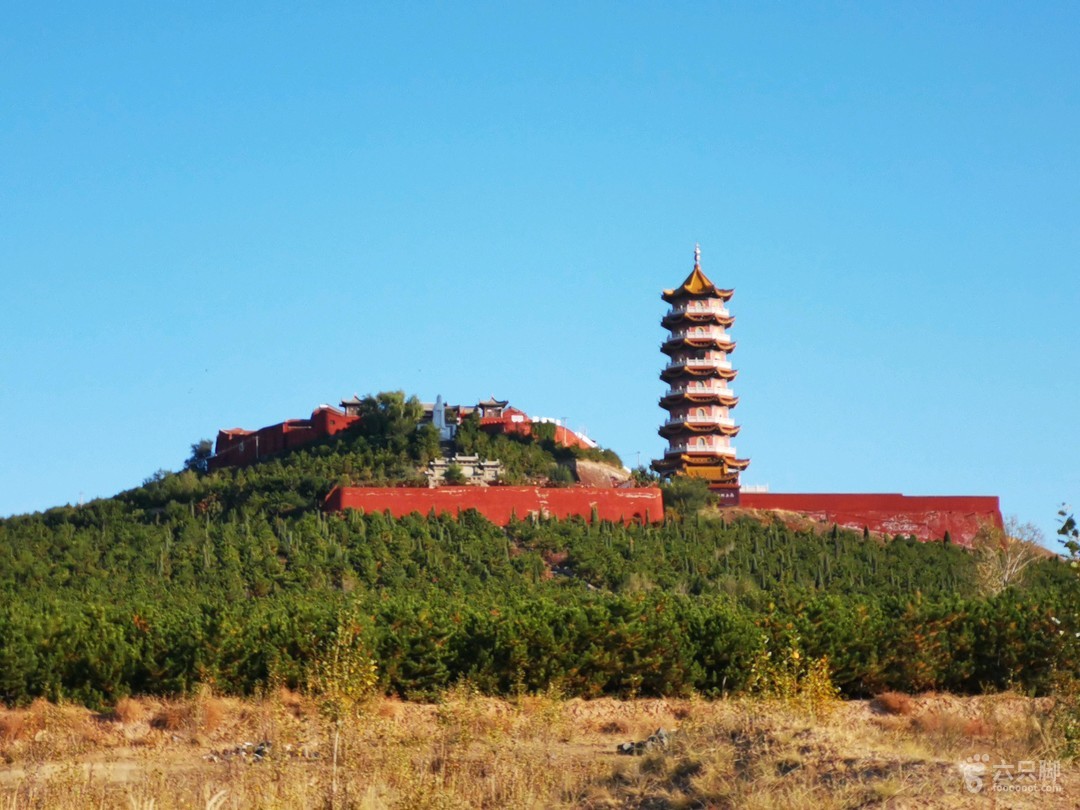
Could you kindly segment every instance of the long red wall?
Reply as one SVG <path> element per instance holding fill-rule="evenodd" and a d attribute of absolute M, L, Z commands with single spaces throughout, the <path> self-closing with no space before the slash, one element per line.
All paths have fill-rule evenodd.
<path fill-rule="evenodd" d="M 496 486 L 488 487 L 391 488 L 373 487 L 338 487 L 331 491 L 325 501 L 324 508 L 329 511 L 355 509 L 367 512 L 388 511 L 397 518 L 416 512 L 425 515 L 432 511 L 454 515 L 468 509 L 475 509 L 493 523 L 506 526 L 513 515 L 522 520 L 532 515 L 564 518 L 578 515 L 590 521 L 594 508 L 600 519 L 618 522 L 646 521 L 662 522 L 664 518 L 663 503 L 660 489 L 654 488 L 611 489 L 579 487 L 555 488 Z"/>
<path fill-rule="evenodd" d="M 495 433 L 514 434 L 529 437 L 533 435 L 533 425 L 531 421 L 514 422 L 507 418 L 497 418 L 481 419 L 481 428 Z M 572 431 L 560 425 L 555 426 L 554 440 L 555 444 L 562 447 L 571 447 L 587 448 L 591 447 Z"/>
<path fill-rule="evenodd" d="M 210 469 L 247 465 L 284 451 L 296 449 L 322 438 L 334 435 L 346 429 L 359 421 L 359 417 L 347 415 L 331 407 L 320 407 L 313 412 L 310 419 L 292 419 L 253 431 L 238 429 L 218 431 L 214 455 L 210 460 Z"/>
<path fill-rule="evenodd" d="M 746 508 L 790 511 L 800 513 L 817 520 L 859 530 L 863 528 L 892 535 L 912 535 L 924 541 L 941 540 L 947 531 L 953 543 L 969 545 L 980 527 L 986 523 L 999 527 L 1003 525 L 998 496 L 907 496 L 899 494 L 798 494 L 741 492 L 738 505 Z"/>

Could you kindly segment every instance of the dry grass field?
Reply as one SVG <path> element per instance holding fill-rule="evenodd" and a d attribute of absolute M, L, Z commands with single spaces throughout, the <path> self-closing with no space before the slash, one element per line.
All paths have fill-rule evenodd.
<path fill-rule="evenodd" d="M 333 728 L 312 699 L 284 690 L 254 701 L 205 696 L 181 701 L 125 699 L 108 713 L 38 702 L 26 709 L 0 711 L 0 810 L 114 808 L 141 810 L 253 808 L 745 808 L 749 810 L 816 808 L 1055 808 L 1080 806 L 1080 777 L 1054 744 L 1052 703 L 1008 694 L 978 697 L 884 695 L 873 701 L 799 703 L 773 700 L 566 700 L 553 696 L 492 700 L 459 688 L 437 704 L 409 704 L 387 699 L 372 700 L 342 722 L 337 766 L 332 755 Z M 635 757 L 615 754 L 618 743 L 644 740 L 660 726 L 672 733 L 668 746 Z M 960 766 L 974 762 L 967 786 Z"/>

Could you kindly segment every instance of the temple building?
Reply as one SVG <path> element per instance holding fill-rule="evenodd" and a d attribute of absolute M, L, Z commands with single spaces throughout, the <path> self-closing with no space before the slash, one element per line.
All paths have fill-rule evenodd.
<path fill-rule="evenodd" d="M 307 419 L 292 419 L 256 430 L 238 428 L 219 430 L 214 453 L 209 460 L 210 469 L 245 466 L 337 434 L 358 424 L 362 419 L 363 399 L 356 395 L 340 402 L 341 410 L 322 404 Z M 462 421 L 475 413 L 481 430 L 491 435 L 531 436 L 535 424 L 554 424 L 554 444 L 562 447 L 595 448 L 597 443 L 582 432 L 572 430 L 560 420 L 544 417 L 534 417 L 502 400 L 491 397 L 474 405 L 448 405 L 439 395 L 434 403 L 422 403 L 422 423 L 430 422 L 437 428 L 441 442 L 452 441 Z M 494 467 L 479 465 L 475 477 L 486 484 L 498 477 Z"/>
<path fill-rule="evenodd" d="M 678 474 L 705 479 L 724 503 L 737 504 L 739 499 L 739 473 L 749 465 L 749 459 L 738 459 L 730 440 L 740 431 L 730 415 L 738 400 L 729 385 L 736 375 L 729 358 L 736 345 L 726 330 L 735 322 L 725 305 L 732 298 L 733 290 L 718 289 L 701 271 L 700 248 L 695 248 L 694 268 L 680 287 L 663 291 L 661 298 L 671 306 L 660 324 L 671 333 L 660 348 L 670 359 L 659 375 L 669 386 L 659 405 L 670 414 L 658 431 L 669 442 L 664 457 L 651 463 L 652 468 L 665 478 Z"/>

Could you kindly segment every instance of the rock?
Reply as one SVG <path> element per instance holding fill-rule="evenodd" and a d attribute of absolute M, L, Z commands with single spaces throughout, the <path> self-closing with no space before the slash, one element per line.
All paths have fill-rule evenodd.
<path fill-rule="evenodd" d="M 645 740 L 636 742 L 628 742 L 618 745 L 616 750 L 618 754 L 627 755 L 641 755 L 645 753 L 660 750 L 665 750 L 669 747 L 670 741 L 670 735 L 666 730 L 661 727 Z"/>
<path fill-rule="evenodd" d="M 272 751 L 272 742 L 264 740 L 258 743 L 246 742 L 231 749 L 225 749 L 207 754 L 204 759 L 211 762 L 228 761 L 235 759 L 253 762 L 258 762 L 270 756 Z"/>
<path fill-rule="evenodd" d="M 619 467 L 604 463 L 575 458 L 572 463 L 574 475 L 578 482 L 586 486 L 601 488 L 614 488 L 626 483 L 630 478 L 630 473 Z"/>
<path fill-rule="evenodd" d="M 661 727 L 648 738 L 647 743 L 649 745 L 653 748 L 658 748 L 666 750 L 669 746 L 670 740 L 670 736 L 666 730 Z"/>

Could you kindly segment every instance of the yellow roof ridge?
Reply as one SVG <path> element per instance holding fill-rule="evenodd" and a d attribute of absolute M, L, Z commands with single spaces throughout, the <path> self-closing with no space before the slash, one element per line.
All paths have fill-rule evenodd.
<path fill-rule="evenodd" d="M 714 290 L 715 286 L 700 269 L 700 266 L 695 265 L 694 269 L 681 286 L 681 288 L 692 294 L 698 294 L 710 290 Z"/>
<path fill-rule="evenodd" d="M 663 291 L 667 295 L 674 295 L 677 291 L 682 290 L 694 295 L 709 291 L 717 292 L 717 288 L 702 271 L 700 265 L 700 245 L 695 245 L 694 266 L 690 274 L 679 288 Z"/>

